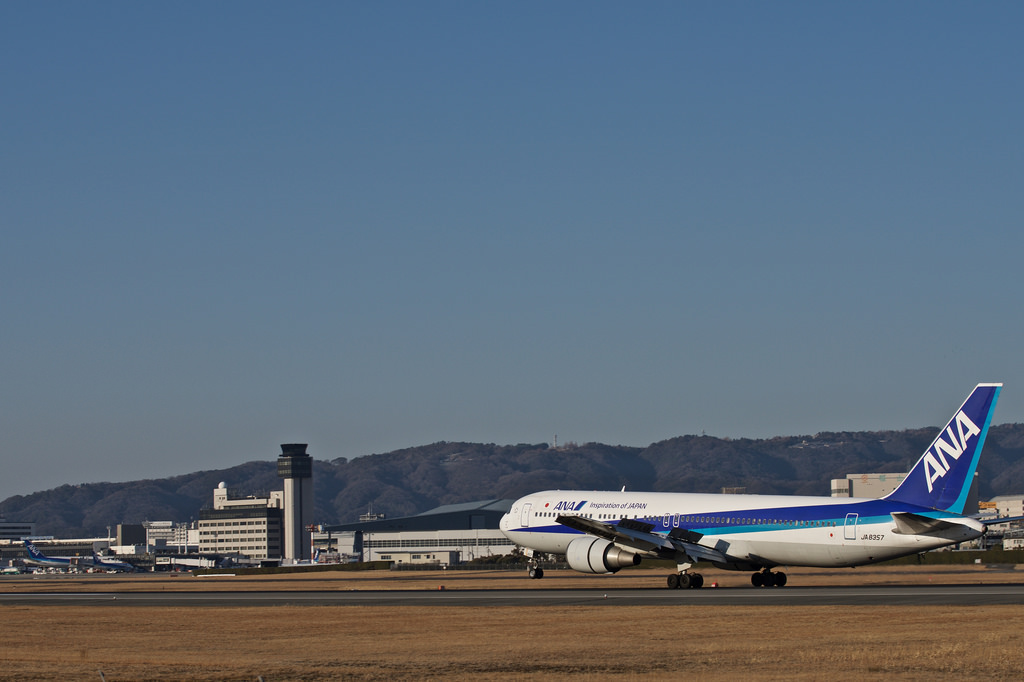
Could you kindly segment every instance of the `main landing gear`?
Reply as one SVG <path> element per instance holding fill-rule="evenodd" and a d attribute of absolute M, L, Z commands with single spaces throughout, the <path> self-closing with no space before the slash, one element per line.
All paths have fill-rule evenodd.
<path fill-rule="evenodd" d="M 785 572 L 773 572 L 765 567 L 762 571 L 752 574 L 751 578 L 751 582 L 754 587 L 782 587 L 786 585 L 787 579 Z"/>
<path fill-rule="evenodd" d="M 696 589 L 703 587 L 704 581 L 703 576 L 698 573 L 693 573 L 679 572 L 681 573 L 668 575 L 667 584 L 670 589 L 687 589 L 691 588 Z"/>

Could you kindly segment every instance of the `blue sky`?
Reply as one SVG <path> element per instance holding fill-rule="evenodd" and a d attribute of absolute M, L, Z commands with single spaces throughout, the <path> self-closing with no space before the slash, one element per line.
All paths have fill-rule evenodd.
<path fill-rule="evenodd" d="M 571 441 L 642 445 L 683 434 L 754 437 L 940 425 L 979 380 L 1006 382 L 995 422 L 1022 421 L 1024 385 L 1020 360 L 1024 178 L 1023 7 L 1017 3 L 569 3 L 109 3 L 7 3 L 0 7 L 0 149 L 2 375 L 0 399 L 4 470 L 0 499 L 65 484 L 161 477 L 277 457 L 280 442 L 308 442 L 315 458 L 352 457 L 445 440 L 505 443 Z"/>

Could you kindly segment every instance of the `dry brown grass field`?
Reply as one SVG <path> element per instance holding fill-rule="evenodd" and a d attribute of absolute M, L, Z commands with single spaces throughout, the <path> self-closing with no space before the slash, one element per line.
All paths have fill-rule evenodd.
<path fill-rule="evenodd" d="M 274 606 L 268 607 L 83 607 L 4 606 L 0 647 L 0 680 L 306 680 L 369 680 L 436 679 L 456 680 L 669 679 L 694 676 L 711 680 L 932 679 L 1019 679 L 1024 638 L 1024 610 L 1016 606 L 960 607 L 709 607 L 609 607 L 605 606 L 475 607 Z M 30 578 L 0 581 L 0 591 L 251 589 L 453 589 L 601 587 L 659 587 L 665 583 L 663 571 L 632 571 L 613 577 L 586 576 L 553 570 L 543 581 L 529 581 L 518 573 L 455 572 L 354 574 L 217 578 L 215 586 L 199 578 L 150 576 Z M 1020 582 L 1024 571 L 961 567 L 859 569 L 834 572 L 799 569 L 790 572 L 792 584 L 889 584 L 989 582 Z M 706 581 L 740 587 L 748 575 L 705 570 Z"/>

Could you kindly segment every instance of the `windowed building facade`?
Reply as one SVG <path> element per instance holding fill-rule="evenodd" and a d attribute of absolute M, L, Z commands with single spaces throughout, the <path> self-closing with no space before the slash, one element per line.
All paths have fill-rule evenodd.
<path fill-rule="evenodd" d="M 25 537 L 30 537 L 35 535 L 35 523 L 9 522 L 0 516 L 0 539 L 18 541 Z"/>
<path fill-rule="evenodd" d="M 272 492 L 268 498 L 247 497 L 243 498 L 233 498 L 223 483 L 214 492 L 214 504 L 212 509 L 201 510 L 198 524 L 200 553 L 227 555 L 240 555 L 254 559 L 275 559 L 282 557 L 283 509 L 283 493 L 279 491 Z"/>

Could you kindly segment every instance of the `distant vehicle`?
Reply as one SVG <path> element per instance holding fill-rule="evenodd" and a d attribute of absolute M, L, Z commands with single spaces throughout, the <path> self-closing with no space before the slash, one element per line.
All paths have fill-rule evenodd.
<path fill-rule="evenodd" d="M 1 568 L 0 570 L 0 574 L 5 575 L 19 575 L 24 572 L 20 568 L 13 566 Z"/>
<path fill-rule="evenodd" d="M 621 568 L 639 564 L 642 556 L 675 561 L 678 572 L 667 576 L 669 588 L 700 588 L 704 582 L 701 574 L 687 571 L 700 560 L 724 569 L 753 572 L 751 582 L 756 587 L 785 586 L 786 573 L 771 570 L 781 566 L 850 567 L 864 565 L 977 539 L 985 533 L 986 525 L 1014 519 L 980 521 L 963 513 L 1002 384 L 979 384 L 940 432 L 897 489 L 881 499 L 609 491 L 542 491 L 518 499 L 500 522 L 500 530 L 516 544 L 533 551 L 563 555 L 573 570 L 595 574 L 615 573 Z M 531 559 L 529 577 L 540 578 L 544 571 Z"/>

